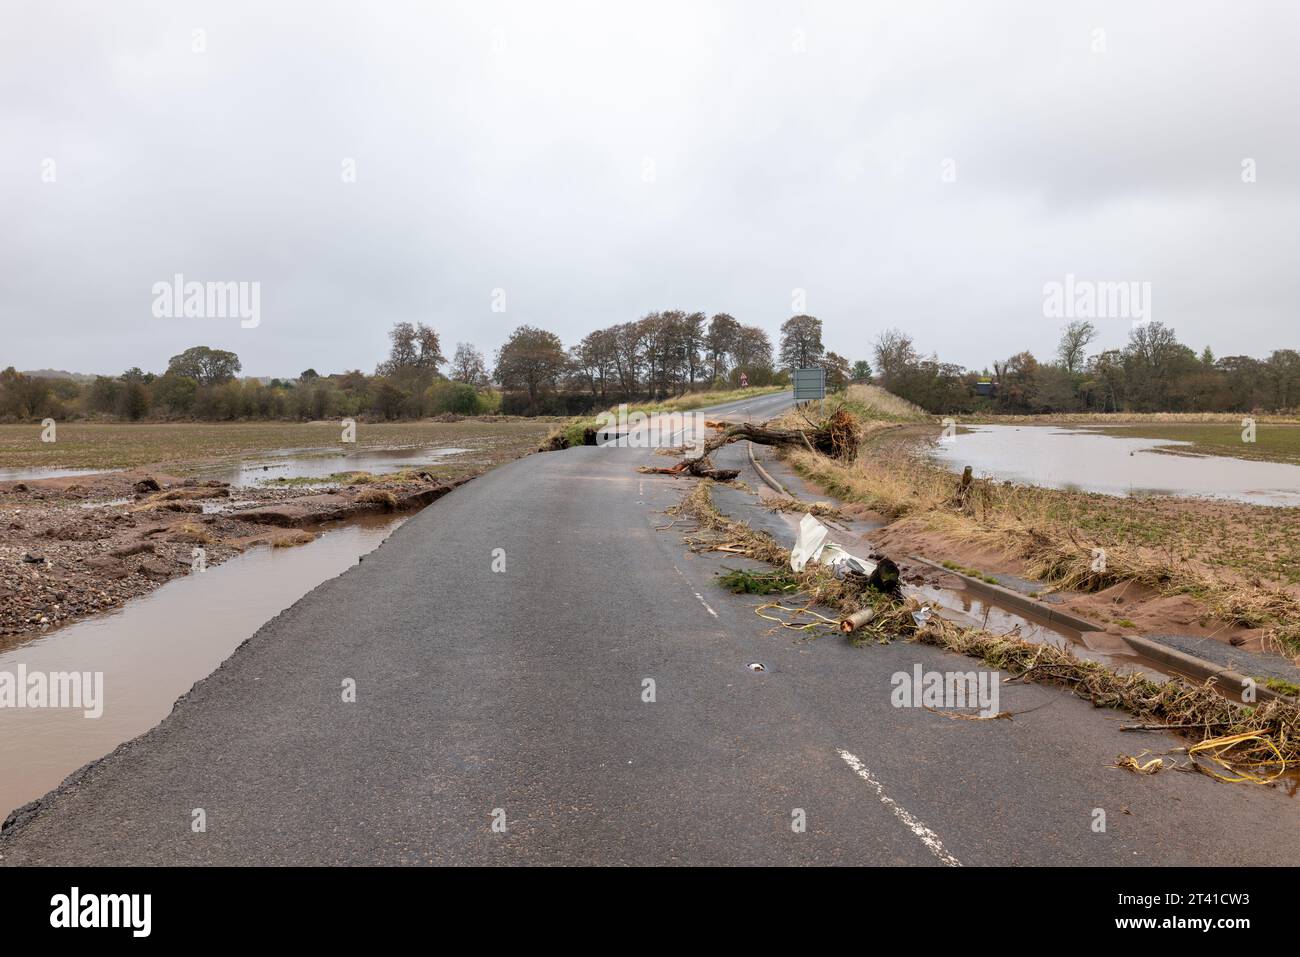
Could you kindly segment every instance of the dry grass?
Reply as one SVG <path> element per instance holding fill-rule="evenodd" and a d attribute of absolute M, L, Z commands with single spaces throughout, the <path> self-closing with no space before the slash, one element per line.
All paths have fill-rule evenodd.
<path fill-rule="evenodd" d="M 849 520 L 848 516 L 844 515 L 839 507 L 829 502 L 807 502 L 792 498 L 774 498 L 765 500 L 763 503 L 771 512 L 786 513 L 792 512 L 812 515 L 820 519 L 843 523 Z"/>
<path fill-rule="evenodd" d="M 871 385 L 852 385 L 846 391 L 844 398 L 849 408 L 865 420 L 908 421 L 915 422 L 930 421 L 935 418 L 920 407 L 877 386 Z"/>
<path fill-rule="evenodd" d="M 151 502 L 198 500 L 216 498 L 225 498 L 229 496 L 229 489 L 198 486 L 199 487 L 182 487 L 156 493 L 149 498 Z"/>
<path fill-rule="evenodd" d="M 199 503 L 187 500 L 159 499 L 152 499 L 131 507 L 129 511 L 133 513 L 166 512 L 184 512 L 201 513 L 203 506 Z"/>
<path fill-rule="evenodd" d="M 1244 413 L 1151 413 L 1117 412 L 1111 413 L 990 414 L 962 416 L 963 421 L 996 424 L 1124 424 L 1159 423 L 1182 424 L 1213 423 L 1239 425 Z M 1251 413 L 1251 417 L 1259 423 L 1289 424 L 1300 423 L 1300 418 L 1293 414 L 1279 413 Z"/>
<path fill-rule="evenodd" d="M 1300 707 L 1277 699 L 1257 706 L 1241 705 L 1215 691 L 1212 684 L 1195 685 L 1176 677 L 1159 684 L 1138 673 L 1122 675 L 1098 663 L 1078 659 L 1066 649 L 975 629 L 963 629 L 941 618 L 933 618 L 913 634 L 913 639 L 977 658 L 1020 679 L 1061 686 L 1096 706 L 1128 711 L 1146 723 L 1163 727 L 1204 743 L 1234 736 L 1251 736 L 1217 755 L 1222 767 L 1264 782 L 1300 765 Z M 1214 770 L 1195 763 L 1188 766 L 1221 777 Z"/>
<path fill-rule="evenodd" d="M 919 407 L 879 387 L 870 385 L 853 385 L 843 392 L 833 394 L 819 402 L 810 402 L 781 416 L 775 424 L 784 428 L 800 428 L 825 420 L 839 410 L 847 411 L 856 418 L 860 435 L 899 425 L 937 422 L 937 418 Z"/>
<path fill-rule="evenodd" d="M 388 489 L 368 488 L 359 493 L 356 498 L 357 502 L 363 504 L 380 504 L 388 511 L 396 510 L 398 503 L 396 495 Z"/>
<path fill-rule="evenodd" d="M 310 532 L 303 530 L 293 530 L 286 534 L 278 536 L 273 540 L 272 544 L 274 548 L 283 548 L 294 547 L 311 543 L 316 540 L 317 536 Z"/>
<path fill-rule="evenodd" d="M 1238 575 L 1224 574 L 1224 556 L 1233 539 L 1227 534 L 1204 538 L 1204 513 L 1190 513 L 1179 503 L 1146 503 L 1133 500 L 976 480 L 964 503 L 956 498 L 957 476 L 900 449 L 871 448 L 849 465 L 803 451 L 790 452 L 789 460 L 800 473 L 840 499 L 862 504 L 894 522 L 899 531 L 937 532 L 956 543 L 992 550 L 1025 562 L 1025 574 L 1063 589 L 1092 592 L 1123 582 L 1135 582 L 1166 595 L 1187 594 L 1205 605 L 1206 614 L 1229 624 L 1267 629 L 1273 641 L 1290 654 L 1300 653 L 1300 600 L 1286 590 L 1290 577 L 1268 582 L 1259 572 L 1268 548 L 1240 548 Z M 1265 516 L 1241 506 L 1223 509 L 1223 514 L 1254 515 L 1235 527 L 1262 538 L 1270 535 L 1279 520 L 1293 526 L 1296 510 L 1268 509 Z M 1094 548 L 1105 549 L 1105 571 L 1094 571 Z"/>
<path fill-rule="evenodd" d="M 216 540 L 206 527 L 193 522 L 184 522 L 167 533 L 167 538 L 171 541 L 198 544 L 211 544 Z"/>

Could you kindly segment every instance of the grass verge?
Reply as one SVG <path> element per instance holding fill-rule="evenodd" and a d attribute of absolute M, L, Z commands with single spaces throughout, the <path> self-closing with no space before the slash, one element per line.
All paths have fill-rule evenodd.
<path fill-rule="evenodd" d="M 1291 587 L 1300 582 L 1300 510 L 1174 499 L 1122 499 L 1110 496 L 976 480 L 964 500 L 957 501 L 957 476 L 924 460 L 901 441 L 868 443 L 855 462 L 843 463 L 797 449 L 787 459 L 800 474 L 842 500 L 860 504 L 892 521 L 891 527 L 903 531 L 936 532 L 952 542 L 995 551 L 1024 562 L 1026 575 L 1065 589 L 1088 592 L 1125 582 L 1136 582 L 1164 595 L 1188 595 L 1204 606 L 1206 618 L 1262 630 L 1285 654 L 1300 655 L 1300 604 Z"/>

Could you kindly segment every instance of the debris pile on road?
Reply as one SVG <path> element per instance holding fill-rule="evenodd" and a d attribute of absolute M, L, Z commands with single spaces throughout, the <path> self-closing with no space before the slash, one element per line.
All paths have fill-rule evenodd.
<path fill-rule="evenodd" d="M 922 627 L 913 630 L 913 639 L 975 657 L 1017 679 L 1061 686 L 1096 706 L 1128 711 L 1145 721 L 1134 730 L 1168 730 L 1202 738 L 1188 750 L 1189 758 L 1203 755 L 1235 773 L 1229 778 L 1194 760 L 1189 767 L 1222 780 L 1267 782 L 1300 765 L 1300 707 L 1277 699 L 1262 704 L 1242 705 L 1216 691 L 1212 682 L 1198 685 L 1177 677 L 1159 683 L 1139 673 L 1120 674 L 1097 662 L 1080 660 L 1067 649 L 973 628 L 963 628 L 935 615 Z"/>
<path fill-rule="evenodd" d="M 1160 683 L 1138 673 L 1120 674 L 1099 663 L 1079 659 L 1068 649 L 954 624 L 913 599 L 881 592 L 860 574 L 837 579 L 831 566 L 809 560 L 799 572 L 791 568 L 792 550 L 784 548 L 769 535 L 721 514 L 711 500 L 712 481 L 701 481 L 671 512 L 697 523 L 685 540 L 693 550 L 732 553 L 776 566 L 771 589 L 798 599 L 767 603 L 756 610 L 760 616 L 806 633 L 817 633 L 834 623 L 845 633 L 884 644 L 899 638 L 927 643 L 979 659 L 1019 680 L 1057 685 L 1098 706 L 1126 711 L 1146 722 L 1137 729 L 1171 731 L 1199 740 L 1188 748 L 1189 770 L 1198 770 L 1219 780 L 1270 783 L 1283 773 L 1300 768 L 1300 706 L 1279 699 L 1245 706 L 1217 692 L 1212 681 L 1200 685 L 1175 677 Z M 760 572 L 725 575 L 721 582 L 732 589 L 766 593 L 749 585 L 762 580 Z M 834 609 L 844 616 L 837 621 L 813 611 L 814 605 Z M 1225 775 L 1196 759 L 1213 760 Z"/>
<path fill-rule="evenodd" d="M 840 630 L 843 619 L 870 607 L 874 615 L 857 630 L 856 640 L 890 641 L 912 626 L 911 612 L 919 607 L 915 600 L 902 598 L 897 591 L 897 565 L 882 557 L 875 558 L 873 572 L 864 574 L 843 563 L 829 564 L 813 561 L 798 571 L 791 569 L 792 550 L 782 546 L 769 535 L 720 514 L 711 499 L 712 481 L 704 480 L 688 493 L 679 504 L 668 511 L 676 517 L 692 519 L 697 527 L 685 537 L 689 547 L 696 551 L 717 551 L 753 559 L 780 568 L 782 592 L 798 591 L 803 607 L 783 608 L 788 617 L 780 623 L 791 624 L 803 630 Z M 753 579 L 733 575 L 722 583 L 736 591 L 747 590 Z M 814 605 L 826 606 L 842 616 L 834 619 L 808 611 Z M 762 618 L 764 611 L 781 612 L 783 607 L 774 604 L 758 610 Z M 813 629 L 802 628 L 813 623 Z"/>
<path fill-rule="evenodd" d="M 850 411 L 840 408 L 820 423 L 809 422 L 809 429 L 772 428 L 764 424 L 745 423 L 733 425 L 711 421 L 706 424 L 720 431 L 705 442 L 699 455 L 684 459 L 675 466 L 664 468 L 641 466 L 637 471 L 645 473 L 679 475 L 684 474 L 721 481 L 733 479 L 739 474 L 738 470 L 716 469 L 709 457 L 712 452 L 734 441 L 743 440 L 775 447 L 803 448 L 850 463 L 857 456 L 861 432 L 857 419 Z"/>
<path fill-rule="evenodd" d="M 1155 774 L 1164 768 L 1164 760 L 1158 757 L 1144 762 L 1141 760 L 1147 757 L 1148 751 L 1136 756 L 1121 754 L 1116 756 L 1115 762 L 1110 766 L 1119 769 L 1127 770 L 1140 774 Z"/>
<path fill-rule="evenodd" d="M 715 467 L 707 455 L 685 460 L 672 467 L 661 467 L 639 466 L 636 471 L 646 474 L 688 475 L 722 482 L 734 480 L 739 476 L 739 469 L 720 469 Z"/>
<path fill-rule="evenodd" d="M 847 523 L 851 519 L 832 503 L 822 501 L 812 502 L 806 502 L 793 498 L 770 498 L 761 503 L 770 510 L 777 513 L 796 512 L 812 515 L 826 522 L 835 523 Z"/>
<path fill-rule="evenodd" d="M 811 514 L 804 514 L 790 558 L 791 568 L 797 572 L 803 571 L 809 561 L 816 562 L 830 569 L 835 578 L 842 581 L 851 581 L 880 593 L 896 596 L 900 593 L 900 573 L 896 564 L 883 556 L 865 560 L 851 554 L 836 543 L 828 541 L 829 530 Z"/>

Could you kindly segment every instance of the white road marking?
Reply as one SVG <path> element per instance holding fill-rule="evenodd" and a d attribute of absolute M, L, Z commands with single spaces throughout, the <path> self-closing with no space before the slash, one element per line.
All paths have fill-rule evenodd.
<path fill-rule="evenodd" d="M 693 594 L 709 614 L 715 618 L 719 617 L 715 610 L 711 608 L 705 599 L 699 592 L 692 589 Z M 688 588 L 691 584 L 682 571 L 674 564 L 673 566 L 675 571 L 683 580 L 687 582 Z"/>
<path fill-rule="evenodd" d="M 946 850 L 939 838 L 934 832 L 884 793 L 883 787 L 858 757 L 844 750 L 837 748 L 837 752 L 856 774 L 873 788 L 881 802 L 887 806 L 901 822 L 911 830 L 941 862 L 948 866 L 962 866 L 959 861 Z"/>

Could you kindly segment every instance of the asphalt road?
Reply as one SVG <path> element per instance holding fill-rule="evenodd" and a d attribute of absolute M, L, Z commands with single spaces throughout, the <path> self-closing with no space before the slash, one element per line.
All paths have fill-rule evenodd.
<path fill-rule="evenodd" d="M 648 449 L 581 448 L 516 460 L 458 489 L 405 524 L 363 563 L 319 587 L 268 624 L 182 699 L 163 723 L 70 778 L 0 836 L 1 864 L 847 864 L 892 865 L 1078 864 L 1288 864 L 1300 848 L 1297 803 L 1281 790 L 1227 785 L 1176 771 L 1145 777 L 1107 767 L 1119 752 L 1165 751 L 1179 742 L 1159 733 L 1120 733 L 1125 718 L 1046 687 L 1003 685 L 1000 708 L 1024 712 L 1010 720 L 964 721 L 890 704 L 891 675 L 897 671 L 971 671 L 973 660 L 905 642 L 857 649 L 834 637 L 799 642 L 754 615 L 759 598 L 729 595 L 712 581 L 724 558 L 690 553 L 663 513 L 693 481 L 637 474 L 636 464 L 670 462 Z M 760 419 L 789 401 L 781 395 L 708 412 Z M 715 457 L 758 488 L 743 446 L 731 446 Z M 348 681 L 355 682 L 356 702 L 342 700 Z M 201 807 L 207 829 L 191 826 Z"/>

